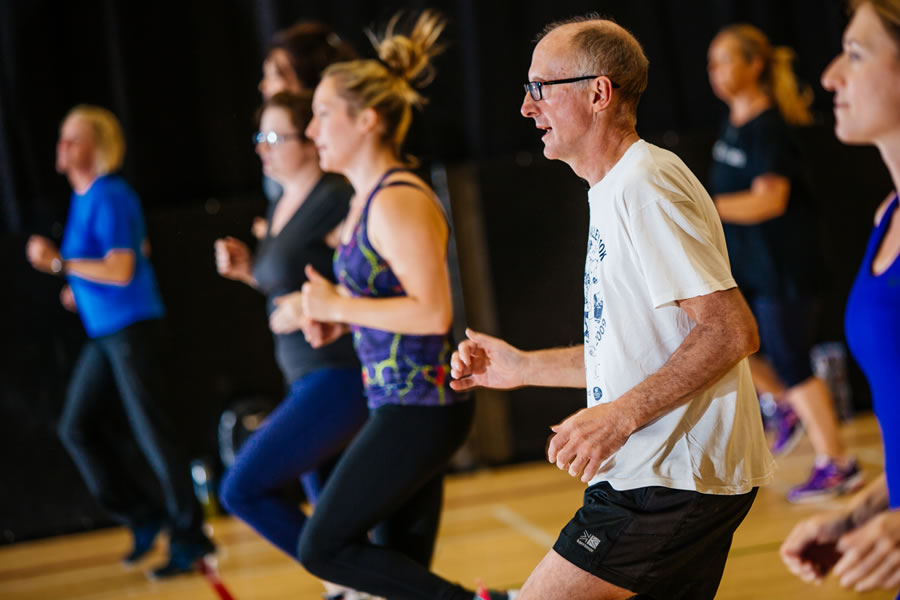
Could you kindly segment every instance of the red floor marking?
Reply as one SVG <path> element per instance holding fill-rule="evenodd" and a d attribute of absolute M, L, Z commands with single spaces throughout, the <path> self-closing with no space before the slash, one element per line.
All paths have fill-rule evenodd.
<path fill-rule="evenodd" d="M 218 596 L 220 600 L 235 600 L 235 599 L 219 577 L 217 568 L 214 562 L 203 558 L 198 561 L 198 565 L 201 572 L 214 591 Z"/>

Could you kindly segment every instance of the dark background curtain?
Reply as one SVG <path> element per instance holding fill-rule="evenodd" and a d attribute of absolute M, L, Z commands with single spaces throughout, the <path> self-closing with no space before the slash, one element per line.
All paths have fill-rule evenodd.
<path fill-rule="evenodd" d="M 704 180 L 710 149 L 725 108 L 711 93 L 706 76 L 706 49 L 719 27 L 741 20 L 761 27 L 773 41 L 796 49 L 798 76 L 814 88 L 820 123 L 799 133 L 807 153 L 832 282 L 822 320 L 822 339 L 841 339 L 842 305 L 863 251 L 875 207 L 891 186 L 875 150 L 842 147 L 831 134 L 830 97 L 818 84 L 820 73 L 838 52 L 846 17 L 843 3 L 835 0 L 731 0 L 481 1 L 418 2 L 203 0 L 172 2 L 0 0 L 0 288 L 0 543 L 92 527 L 108 522 L 91 501 L 54 432 L 71 366 L 84 337 L 77 319 L 60 308 L 57 297 L 62 281 L 34 272 L 23 259 L 26 236 L 36 232 L 60 240 L 71 190 L 54 168 L 55 143 L 61 119 L 77 103 L 108 106 L 122 120 L 128 147 L 123 173 L 142 198 L 154 247 L 154 259 L 168 311 L 174 367 L 168 409 L 176 411 L 190 455 L 215 463 L 215 419 L 234 400 L 256 394 L 279 398 L 283 385 L 274 362 L 261 298 L 254 291 L 215 276 L 211 242 L 226 233 L 249 241 L 249 221 L 263 210 L 259 165 L 250 142 L 262 59 L 271 34 L 301 18 L 325 20 L 369 57 L 372 53 L 362 29 L 382 26 L 397 9 L 439 8 L 448 18 L 447 52 L 437 60 L 438 77 L 425 93 L 431 100 L 414 124 L 408 147 L 428 165 L 448 165 L 450 191 L 465 183 L 477 190 L 494 301 L 497 333 L 528 348 L 574 343 L 581 339 L 581 277 L 586 219 L 585 186 L 562 164 L 543 160 L 538 132 L 518 114 L 535 34 L 549 21 L 595 10 L 614 18 L 641 39 L 651 63 L 650 84 L 639 109 L 639 131 L 646 139 L 676 151 Z M 540 457 L 548 426 L 584 404 L 581 391 L 523 390 L 512 394 L 513 461 Z M 868 402 L 864 383 L 854 369 L 854 390 L 860 408 Z M 110 415 L 110 427 L 120 423 L 121 415 Z M 472 181 L 452 181 L 461 172 Z"/>

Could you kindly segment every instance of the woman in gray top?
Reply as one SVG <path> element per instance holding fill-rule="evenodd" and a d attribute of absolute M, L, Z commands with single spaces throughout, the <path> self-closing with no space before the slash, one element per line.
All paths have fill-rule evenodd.
<path fill-rule="evenodd" d="M 320 466 L 336 456 L 350 441 L 368 417 L 360 369 L 349 336 L 342 336 L 336 343 L 314 350 L 301 331 L 288 324 L 298 316 L 290 314 L 290 304 L 278 309 L 280 296 L 300 289 L 306 279 L 304 268 L 310 264 L 321 272 L 330 272 L 334 233 L 346 215 L 353 190 L 342 177 L 321 172 L 315 146 L 303 133 L 312 115 L 311 96 L 280 92 L 268 99 L 262 107 L 256 145 L 265 173 L 280 184 L 284 192 L 269 212 L 268 226 L 254 257 L 244 243 L 230 236 L 215 242 L 217 269 L 222 276 L 247 284 L 265 294 L 271 329 L 275 335 L 276 358 L 290 387 L 287 396 L 261 427 L 242 447 L 222 483 L 221 496 L 224 506 L 289 555 L 294 556 L 307 515 L 279 493 L 285 484 L 300 477 L 310 502 L 316 502 L 325 478 Z"/>

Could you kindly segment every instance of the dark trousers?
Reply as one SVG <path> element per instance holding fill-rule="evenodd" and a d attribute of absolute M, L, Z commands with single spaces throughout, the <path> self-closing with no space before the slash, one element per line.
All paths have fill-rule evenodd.
<path fill-rule="evenodd" d="M 227 509 L 240 518 L 289 555 L 294 556 L 306 516 L 297 505 L 280 492 L 287 483 L 301 478 L 309 502 L 316 503 L 335 458 L 365 423 L 368 416 L 359 366 L 341 369 L 331 368 L 320 369 L 302 377 L 291 385 L 290 393 L 267 419 L 262 428 L 251 436 L 242 447 L 222 483 L 220 497 Z"/>
<path fill-rule="evenodd" d="M 168 417 L 161 408 L 160 402 L 166 392 L 166 375 L 161 354 L 161 321 L 153 320 L 133 324 L 115 333 L 87 341 L 82 350 L 69 385 L 65 404 L 58 428 L 60 438 L 79 469 L 90 492 L 115 518 L 132 527 L 154 520 L 161 520 L 169 529 L 173 543 L 192 543 L 202 539 L 202 511 L 193 493 L 189 462 L 181 453 L 174 430 Z M 135 445 L 147 460 L 157 480 L 162 499 L 135 473 L 140 471 L 123 464 L 119 457 Z M 104 426 L 115 410 L 108 404 L 115 396 L 107 393 L 109 386 L 115 384 L 130 428 L 116 431 Z"/>
<path fill-rule="evenodd" d="M 394 600 L 471 600 L 473 593 L 443 579 L 429 571 L 441 510 L 444 472 L 449 460 L 467 437 L 473 418 L 473 402 L 466 401 L 447 406 L 416 406 L 384 405 L 373 411 L 368 422 L 347 448 L 328 480 L 314 512 L 301 533 L 298 551 L 300 562 L 313 574 L 325 580 Z"/>

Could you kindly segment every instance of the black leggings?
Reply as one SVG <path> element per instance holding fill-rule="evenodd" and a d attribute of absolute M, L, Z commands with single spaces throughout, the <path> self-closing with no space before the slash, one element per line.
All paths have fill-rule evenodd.
<path fill-rule="evenodd" d="M 134 528 L 152 520 L 162 520 L 170 529 L 173 543 L 199 543 L 206 539 L 202 529 L 202 511 L 193 493 L 189 461 L 183 454 L 172 422 L 161 404 L 167 394 L 162 325 L 160 321 L 152 320 L 132 324 L 113 334 L 88 340 L 83 347 L 68 388 L 66 401 L 58 427 L 59 435 L 93 496 L 117 519 Z M 102 426 L 110 415 L 109 397 L 105 392 L 113 383 L 117 388 L 130 427 L 103 436 Z M 143 481 L 134 471 L 121 464 L 120 453 L 136 445 L 145 456 L 158 482 Z M 164 506 L 159 506 L 153 488 L 162 492 Z"/>
<path fill-rule="evenodd" d="M 308 571 L 322 579 L 393 600 L 471 600 L 474 594 L 429 572 L 441 509 L 444 472 L 449 460 L 465 440 L 472 424 L 474 409 L 473 402 L 465 401 L 446 406 L 417 406 L 385 405 L 374 410 L 369 420 L 347 449 L 330 476 L 313 514 L 302 533 L 298 547 L 298 558 Z"/>

